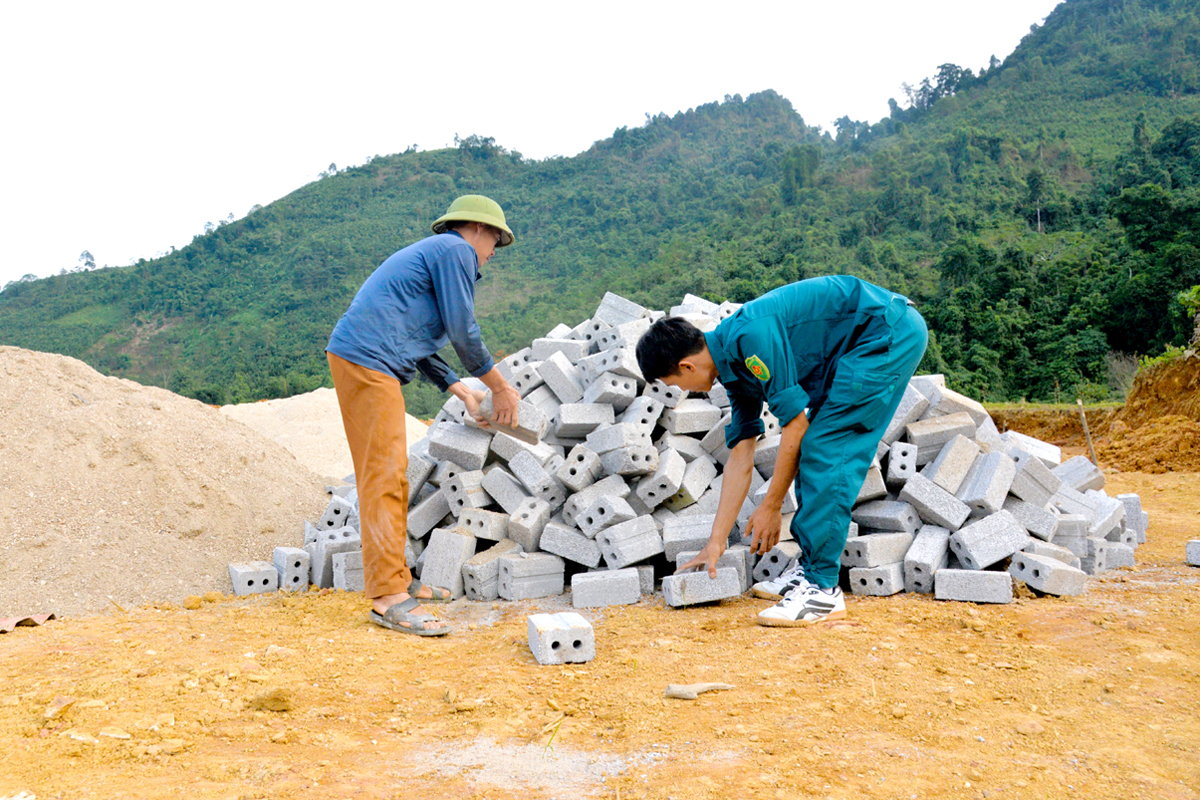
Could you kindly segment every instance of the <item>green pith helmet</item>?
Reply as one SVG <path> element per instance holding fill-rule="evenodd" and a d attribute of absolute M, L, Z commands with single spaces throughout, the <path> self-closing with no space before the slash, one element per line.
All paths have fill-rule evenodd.
<path fill-rule="evenodd" d="M 504 247 L 515 242 L 515 236 L 507 225 L 504 213 L 499 204 L 484 195 L 463 195 L 454 200 L 446 213 L 435 221 L 431 226 L 434 233 L 444 233 L 447 229 L 446 223 L 453 221 L 462 221 L 477 222 L 489 225 L 501 231 L 501 238 L 497 246 Z"/>

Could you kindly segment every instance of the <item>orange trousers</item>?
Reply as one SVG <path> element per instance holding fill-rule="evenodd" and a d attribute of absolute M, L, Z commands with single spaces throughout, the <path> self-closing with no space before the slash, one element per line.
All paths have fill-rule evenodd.
<path fill-rule="evenodd" d="M 369 599 L 407 592 L 412 580 L 405 554 L 409 492 L 407 476 L 406 412 L 400 382 L 391 376 L 351 363 L 331 353 L 327 354 L 355 470 L 362 544 L 365 593 Z"/>

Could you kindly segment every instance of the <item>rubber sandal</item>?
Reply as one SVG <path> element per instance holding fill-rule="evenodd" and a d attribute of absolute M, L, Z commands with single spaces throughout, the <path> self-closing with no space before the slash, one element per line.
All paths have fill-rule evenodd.
<path fill-rule="evenodd" d="M 448 625 L 437 628 L 426 628 L 424 623 L 436 621 L 432 615 L 410 613 L 412 609 L 421 605 L 421 601 L 411 596 L 409 599 L 393 605 L 382 614 L 372 610 L 368 619 L 375 624 L 399 632 L 422 636 L 440 636 L 449 634 L 451 629 Z"/>
<path fill-rule="evenodd" d="M 438 604 L 451 602 L 453 598 L 451 592 L 446 589 L 437 587 L 429 586 L 432 596 L 429 598 L 420 598 L 416 595 L 424 585 L 419 580 L 414 579 L 407 589 L 407 593 L 412 597 L 417 598 L 420 602 Z"/>

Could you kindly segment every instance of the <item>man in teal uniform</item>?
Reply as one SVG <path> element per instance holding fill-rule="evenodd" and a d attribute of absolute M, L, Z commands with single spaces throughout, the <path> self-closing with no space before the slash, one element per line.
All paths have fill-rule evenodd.
<path fill-rule="evenodd" d="M 765 429 L 760 418 L 764 400 L 782 425 L 778 456 L 764 501 L 753 511 L 746 529 L 753 550 L 763 555 L 778 543 L 782 522 L 781 507 L 793 480 L 799 507 L 789 529 L 802 551 L 797 563 L 777 579 L 756 584 L 753 593 L 780 602 L 757 615 L 759 625 L 795 626 L 845 617 L 845 600 L 837 582 L 852 509 L 878 445 L 926 348 L 926 323 L 906 298 L 848 275 L 810 279 L 779 288 L 747 304 L 706 334 L 679 317 L 660 320 L 640 339 L 636 352 L 644 377 L 691 391 L 708 391 L 718 379 L 729 395 L 732 418 L 725 431 L 730 454 L 725 468 L 720 500 L 709 543 L 682 570 L 704 566 L 713 578 L 750 485 L 756 441 Z"/>

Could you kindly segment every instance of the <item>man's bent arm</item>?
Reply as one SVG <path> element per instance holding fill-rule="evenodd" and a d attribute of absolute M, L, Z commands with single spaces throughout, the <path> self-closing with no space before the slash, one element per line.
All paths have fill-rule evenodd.
<path fill-rule="evenodd" d="M 773 475 L 764 499 L 751 515 L 746 531 L 751 533 L 751 551 L 764 555 L 778 543 L 781 533 L 782 520 L 781 509 L 789 487 L 793 484 L 797 475 L 802 441 L 808 427 L 808 417 L 802 411 L 783 427 Z"/>
<path fill-rule="evenodd" d="M 682 572 L 703 565 L 711 578 L 716 578 L 716 563 L 726 549 L 727 542 L 749 490 L 754 457 L 756 438 L 741 439 L 731 450 L 729 458 L 724 468 L 720 499 L 709 542 L 694 559 L 681 567 L 677 572 Z"/>

